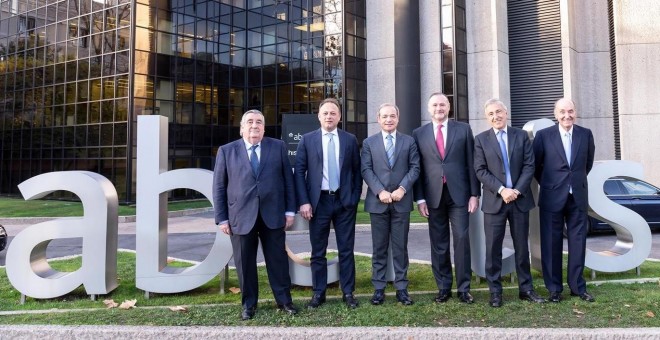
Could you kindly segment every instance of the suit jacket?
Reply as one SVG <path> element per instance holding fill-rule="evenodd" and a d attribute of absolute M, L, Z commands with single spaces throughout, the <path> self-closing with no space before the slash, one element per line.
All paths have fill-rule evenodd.
<path fill-rule="evenodd" d="M 502 186 L 506 187 L 506 175 L 501 151 L 495 131 L 491 128 L 475 136 L 475 143 L 474 166 L 477 177 L 482 184 L 483 190 L 482 209 L 484 213 L 494 214 L 499 212 L 504 203 L 497 190 Z M 535 206 L 534 199 L 530 187 L 534 174 L 534 155 L 531 142 L 526 132 L 520 129 L 512 127 L 507 127 L 508 148 L 507 152 L 513 189 L 517 189 L 521 194 L 513 203 L 520 212 L 527 212 Z"/>
<path fill-rule="evenodd" d="M 449 120 L 447 126 L 447 132 L 445 150 L 445 158 L 442 159 L 437 149 L 432 122 L 413 130 L 413 136 L 417 144 L 420 156 L 420 177 L 414 187 L 414 196 L 416 201 L 424 199 L 431 208 L 438 208 L 442 194 L 443 188 L 442 175 L 446 177 L 446 184 L 451 198 L 458 206 L 467 205 L 470 196 L 480 197 L 479 181 L 476 177 L 473 164 L 474 140 L 470 126 L 466 123 Z"/>
<path fill-rule="evenodd" d="M 400 201 L 391 203 L 397 212 L 408 212 L 413 210 L 412 193 L 413 186 L 419 175 L 419 156 L 414 139 L 410 136 L 396 132 L 395 144 L 393 157 L 394 161 L 393 167 L 389 165 L 382 133 L 378 132 L 364 140 L 362 147 L 361 162 L 362 176 L 369 188 L 366 195 L 365 206 L 365 211 L 372 213 L 384 213 L 389 206 L 379 201 L 378 195 L 382 190 L 393 191 L 401 186 L 407 191 Z"/>
<path fill-rule="evenodd" d="M 323 175 L 323 152 L 321 128 L 303 135 L 298 145 L 295 163 L 295 182 L 296 194 L 299 206 L 305 204 L 311 204 L 314 213 L 318 204 L 321 192 L 321 186 Z M 354 209 L 359 201 L 362 188 L 362 178 L 360 172 L 360 157 L 356 136 L 337 128 L 340 147 L 339 156 L 339 170 L 340 174 L 339 195 L 342 205 L 347 209 Z"/>
<path fill-rule="evenodd" d="M 533 148 L 535 156 L 535 177 L 540 184 L 539 201 L 539 207 L 544 210 L 552 212 L 558 212 L 564 207 L 570 185 L 576 203 L 582 212 L 588 210 L 588 183 L 587 176 L 593 166 L 595 149 L 594 139 L 591 130 L 573 124 L 571 152 L 571 162 L 569 166 L 562 143 L 559 127 L 555 125 L 538 131 L 533 142 Z"/>
<path fill-rule="evenodd" d="M 226 144 L 219 149 L 217 154 L 214 174 L 213 193 L 215 216 L 216 224 L 228 220 L 233 234 L 244 235 L 250 232 L 256 222 L 257 214 L 260 214 L 267 227 L 273 229 L 285 227 L 285 212 L 296 212 L 295 192 L 293 176 L 287 154 L 287 150 L 284 142 L 273 138 L 264 137 L 260 144 L 261 151 L 258 174 L 254 176 L 250 163 L 247 151 L 243 139 Z"/>

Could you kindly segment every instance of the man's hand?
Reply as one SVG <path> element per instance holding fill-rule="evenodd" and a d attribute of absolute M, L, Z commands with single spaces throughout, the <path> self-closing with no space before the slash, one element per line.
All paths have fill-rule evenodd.
<path fill-rule="evenodd" d="M 219 225 L 219 229 L 224 233 L 231 236 L 232 234 L 230 227 L 228 223 L 224 223 Z"/>
<path fill-rule="evenodd" d="M 391 193 L 385 190 L 383 190 L 378 194 L 379 200 L 383 203 L 388 204 L 392 202 L 393 198 Z"/>
<path fill-rule="evenodd" d="M 508 188 L 504 188 L 500 193 L 501 196 L 505 203 L 507 204 L 512 202 L 518 198 L 518 194 L 516 190 Z"/>
<path fill-rule="evenodd" d="M 286 218 L 285 226 L 285 230 L 288 230 L 293 226 L 294 222 L 294 216 L 285 216 Z"/>
<path fill-rule="evenodd" d="M 476 212 L 479 206 L 479 198 L 475 196 L 471 196 L 468 202 L 468 211 L 469 213 L 473 213 Z"/>
<path fill-rule="evenodd" d="M 313 217 L 312 208 L 311 204 L 307 203 L 309 204 L 304 204 L 300 206 L 300 215 L 305 219 L 309 221 Z"/>
<path fill-rule="evenodd" d="M 397 202 L 401 200 L 405 194 L 405 191 L 400 187 L 391 193 L 391 197 L 393 201 Z"/>
<path fill-rule="evenodd" d="M 418 204 L 418 208 L 419 214 L 423 217 L 428 218 L 429 216 L 428 207 L 426 203 L 424 202 L 425 203 L 420 203 Z"/>

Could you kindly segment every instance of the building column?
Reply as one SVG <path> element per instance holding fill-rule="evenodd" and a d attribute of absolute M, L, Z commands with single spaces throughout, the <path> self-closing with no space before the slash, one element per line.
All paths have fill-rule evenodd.
<path fill-rule="evenodd" d="M 469 92 L 468 96 L 470 112 L 470 123 L 475 134 L 487 129 L 491 126 L 484 119 L 483 105 L 489 98 L 498 98 L 510 107 L 509 49 L 508 40 L 507 0 L 496 0 L 494 1 L 470 1 L 466 2 L 468 61 L 468 76 Z"/>
<path fill-rule="evenodd" d="M 657 15 L 660 5 L 656 0 L 613 0 L 614 8 L 614 14 L 619 114 L 621 143 L 621 159 L 640 162 L 644 165 L 645 180 L 660 186 L 660 157 L 658 153 L 657 130 L 660 119 L 660 107 L 657 103 L 658 91 L 660 83 L 660 26 L 657 22 Z"/>
<path fill-rule="evenodd" d="M 578 0 L 560 0 L 563 81 L 564 85 L 564 96 L 574 99 L 578 116 L 577 124 L 590 128 L 594 133 L 596 148 L 596 160 L 614 159 L 612 84 L 609 39 L 609 27 L 607 5 L 607 0 L 600 0 L 587 2 Z"/>

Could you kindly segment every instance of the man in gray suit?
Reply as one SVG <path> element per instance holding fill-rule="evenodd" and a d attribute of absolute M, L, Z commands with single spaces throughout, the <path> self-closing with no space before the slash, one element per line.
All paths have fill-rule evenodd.
<path fill-rule="evenodd" d="M 288 158 L 285 143 L 280 140 L 264 137 L 265 118 L 259 110 L 248 110 L 241 119 L 241 139 L 225 145 L 218 149 L 214 173 L 213 192 L 215 215 L 215 222 L 223 233 L 230 235 L 242 296 L 242 320 L 254 318 L 258 299 L 258 288 L 256 258 L 259 240 L 261 241 L 270 285 L 279 309 L 291 315 L 297 314 L 297 309 L 292 303 L 290 288 L 291 283 L 285 246 L 285 229 L 292 227 L 296 208 L 295 193 L 292 170 Z"/>
<path fill-rule="evenodd" d="M 413 136 L 417 144 L 420 156 L 420 177 L 414 188 L 414 195 L 420 214 L 429 219 L 429 233 L 431 245 L 432 269 L 439 291 L 434 300 L 439 303 L 447 302 L 451 295 L 451 288 L 453 280 L 449 246 L 450 228 L 453 236 L 454 256 L 458 297 L 460 301 L 469 304 L 475 301 L 470 293 L 471 267 L 469 232 L 469 214 L 478 210 L 479 185 L 474 170 L 473 164 L 474 138 L 469 124 L 448 119 L 450 108 L 448 98 L 439 91 L 430 96 L 427 107 L 432 122 L 414 130 Z"/>
<path fill-rule="evenodd" d="M 515 261 L 518 278 L 520 299 L 538 303 L 546 302 L 533 290 L 528 247 L 529 223 L 529 212 L 535 205 L 530 186 L 534 173 L 534 156 L 530 139 L 523 130 L 507 126 L 508 114 L 506 106 L 497 99 L 490 99 L 485 104 L 485 117 L 492 127 L 476 136 L 475 143 L 474 165 L 477 176 L 483 186 L 483 195 L 482 210 L 484 214 L 484 226 L 486 242 L 486 276 L 491 294 L 489 304 L 493 307 L 502 307 L 502 286 L 500 277 L 502 265 L 502 246 L 508 219 L 515 251 Z"/>
<path fill-rule="evenodd" d="M 361 174 L 369 188 L 365 202 L 365 211 L 370 212 L 373 248 L 372 267 L 372 283 L 375 289 L 371 302 L 374 306 L 384 303 L 384 290 L 386 286 L 386 276 L 388 249 L 391 243 L 395 277 L 396 299 L 404 305 L 414 304 L 407 291 L 408 282 L 407 273 L 409 262 L 407 249 L 410 215 L 413 209 L 411 188 L 419 176 L 419 157 L 414 138 L 396 131 L 399 120 L 399 110 L 396 105 L 387 103 L 381 105 L 377 112 L 377 119 L 382 131 L 364 140 L 361 157 Z"/>

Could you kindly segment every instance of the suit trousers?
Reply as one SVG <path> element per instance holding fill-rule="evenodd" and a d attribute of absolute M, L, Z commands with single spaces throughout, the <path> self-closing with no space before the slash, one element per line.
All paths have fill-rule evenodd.
<path fill-rule="evenodd" d="M 242 295 L 242 308 L 249 308 L 256 307 L 258 299 L 257 252 L 260 239 L 265 261 L 269 282 L 277 304 L 286 304 L 292 302 L 290 291 L 291 282 L 289 274 L 288 256 L 285 249 L 286 234 L 284 228 L 271 229 L 266 226 L 259 215 L 253 229 L 246 235 L 231 235 L 233 254 Z"/>
<path fill-rule="evenodd" d="M 356 207 L 351 209 L 345 209 L 338 194 L 332 195 L 322 193 L 309 226 L 310 243 L 312 247 L 311 260 L 313 293 L 324 295 L 327 287 L 327 261 L 326 254 L 331 223 L 334 227 L 338 251 L 340 274 L 340 287 L 344 294 L 354 293 L 355 287 L 355 265 L 354 254 Z"/>
<path fill-rule="evenodd" d="M 485 267 L 487 280 L 489 285 L 489 289 L 491 293 L 502 293 L 501 275 L 502 263 L 502 246 L 506 228 L 506 222 L 508 221 L 515 252 L 515 266 L 518 277 L 519 291 L 525 292 L 533 289 L 530 265 L 528 241 L 529 231 L 529 212 L 520 212 L 516 207 L 514 202 L 510 204 L 503 204 L 499 212 L 495 214 L 484 213 L 484 224 L 486 247 L 486 262 Z"/>
<path fill-rule="evenodd" d="M 471 269 L 471 262 L 469 232 L 469 215 L 466 204 L 458 205 L 453 201 L 445 183 L 438 208 L 429 207 L 429 234 L 431 246 L 431 254 L 432 270 L 439 290 L 450 289 L 453 281 L 450 248 L 450 225 L 453 238 L 454 259 L 457 287 L 457 292 L 466 292 L 470 291 Z"/>
<path fill-rule="evenodd" d="M 581 211 L 576 203 L 572 194 L 569 193 L 562 210 L 558 212 L 551 212 L 540 209 L 540 216 L 542 268 L 545 286 L 551 292 L 562 292 L 563 288 L 562 282 L 563 238 L 563 229 L 566 224 L 568 246 L 568 256 L 567 279 L 571 292 L 579 294 L 586 292 L 586 284 L 583 274 L 586 250 L 586 236 L 588 228 L 587 211 Z"/>
<path fill-rule="evenodd" d="M 384 213 L 370 213 L 372 241 L 373 245 L 372 270 L 372 283 L 375 289 L 384 289 L 387 283 L 386 278 L 388 252 L 391 244 L 392 252 L 394 275 L 394 286 L 396 290 L 407 289 L 408 283 L 407 274 L 409 263 L 408 250 L 407 246 L 409 229 L 410 212 L 399 212 L 390 204 Z"/>

